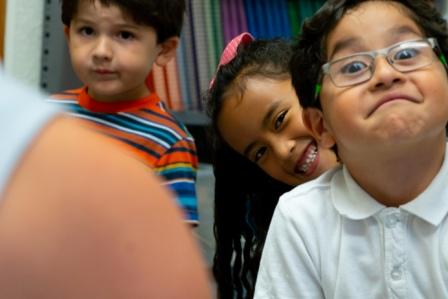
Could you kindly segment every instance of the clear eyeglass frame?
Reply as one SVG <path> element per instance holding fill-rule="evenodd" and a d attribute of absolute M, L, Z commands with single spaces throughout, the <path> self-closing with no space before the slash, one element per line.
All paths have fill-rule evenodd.
<path fill-rule="evenodd" d="M 324 64 L 321 69 L 323 74 L 328 74 L 334 85 L 338 87 L 347 87 L 363 83 L 371 79 L 375 70 L 375 58 L 380 55 L 385 57 L 388 63 L 396 70 L 404 73 L 414 71 L 430 65 L 434 62 L 435 57 L 433 49 L 438 47 L 437 40 L 431 37 L 426 39 L 410 40 L 401 42 L 382 49 L 372 51 L 356 53 Z M 356 65 L 356 63 L 363 66 L 362 70 L 351 73 L 342 73 L 348 68 Z M 402 60 L 396 57 L 397 54 L 405 54 L 407 50 L 409 54 L 416 55 L 412 57 L 404 57 Z"/>

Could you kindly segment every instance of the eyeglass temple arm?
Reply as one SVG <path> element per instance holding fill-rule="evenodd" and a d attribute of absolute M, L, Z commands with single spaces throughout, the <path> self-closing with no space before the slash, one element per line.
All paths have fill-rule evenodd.
<path fill-rule="evenodd" d="M 321 89 L 321 85 L 322 84 L 318 83 L 315 85 L 314 98 L 316 100 L 317 100 L 320 94 Z"/>
<path fill-rule="evenodd" d="M 447 61 L 445 55 L 441 52 L 439 56 L 439 59 L 444 66 L 448 66 Z"/>

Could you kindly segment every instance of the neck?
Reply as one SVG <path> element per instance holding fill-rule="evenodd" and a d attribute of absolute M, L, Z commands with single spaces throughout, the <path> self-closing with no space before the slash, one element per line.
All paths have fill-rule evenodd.
<path fill-rule="evenodd" d="M 415 145 L 409 144 L 398 146 L 388 149 L 369 150 L 375 155 L 365 153 L 352 158 L 344 159 L 344 163 L 357 183 L 376 200 L 386 206 L 393 207 L 397 207 L 411 201 L 424 191 L 430 184 L 441 168 L 445 154 L 445 135 L 432 142 L 420 142 Z"/>
<path fill-rule="evenodd" d="M 141 85 L 137 87 L 120 93 L 109 95 L 104 95 L 96 93 L 92 90 L 88 88 L 87 91 L 90 97 L 99 102 L 109 103 L 124 102 L 130 102 L 141 99 L 146 96 L 150 95 L 150 92 L 146 85 Z"/>

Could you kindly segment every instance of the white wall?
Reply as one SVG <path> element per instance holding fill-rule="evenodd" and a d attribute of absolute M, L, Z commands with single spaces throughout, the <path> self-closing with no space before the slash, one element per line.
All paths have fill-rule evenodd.
<path fill-rule="evenodd" d="M 39 87 L 40 80 L 41 60 L 41 55 L 44 13 L 44 0 L 6 0 L 5 48 L 4 67 L 6 72 L 33 87 Z"/>

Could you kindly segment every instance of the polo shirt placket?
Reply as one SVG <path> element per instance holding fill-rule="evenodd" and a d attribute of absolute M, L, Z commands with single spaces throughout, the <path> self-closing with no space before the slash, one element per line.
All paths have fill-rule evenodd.
<path fill-rule="evenodd" d="M 407 298 L 406 275 L 408 269 L 407 264 L 406 241 L 406 212 L 401 210 L 398 208 L 387 208 L 380 211 L 379 220 L 383 226 L 384 234 L 384 272 L 385 270 L 384 276 L 387 283 L 391 298 Z"/>

